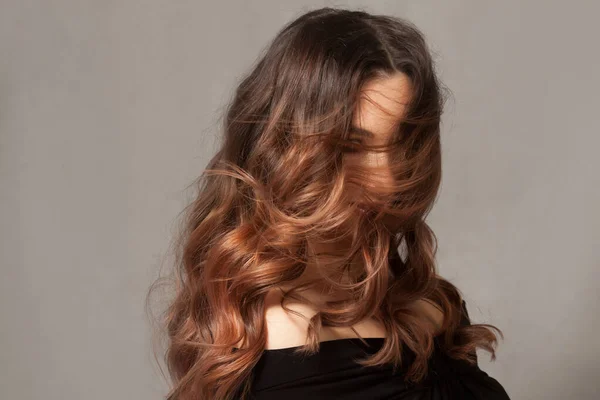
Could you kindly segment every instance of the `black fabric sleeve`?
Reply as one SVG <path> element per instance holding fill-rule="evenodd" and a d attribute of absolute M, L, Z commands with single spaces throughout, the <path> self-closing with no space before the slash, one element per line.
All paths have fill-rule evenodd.
<path fill-rule="evenodd" d="M 476 365 L 468 363 L 464 360 L 458 360 L 450 357 L 442 351 L 436 353 L 432 359 L 431 369 L 432 383 L 430 387 L 429 397 L 423 397 L 420 399 L 434 400 L 454 400 L 458 399 L 465 400 L 510 400 L 506 391 L 500 383 L 494 378 L 489 375 L 479 367 L 476 353 L 475 355 Z M 464 299 L 461 304 L 461 315 L 460 326 L 470 326 L 471 322 Z"/>
<path fill-rule="evenodd" d="M 468 312 L 467 308 L 466 303 L 463 299 L 462 302 L 462 310 L 461 315 L 460 326 L 467 326 L 471 325 L 471 321 Z M 476 352 L 473 352 L 473 355 L 477 364 L 478 364 L 478 360 Z"/>
<path fill-rule="evenodd" d="M 462 312 L 460 324 L 462 326 L 466 326 L 471 325 L 470 317 L 469 317 L 467 308 L 466 303 L 463 299 L 462 302 Z"/>

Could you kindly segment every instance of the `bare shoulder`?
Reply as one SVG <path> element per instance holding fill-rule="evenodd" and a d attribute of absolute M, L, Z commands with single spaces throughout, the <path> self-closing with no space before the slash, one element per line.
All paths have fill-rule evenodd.
<path fill-rule="evenodd" d="M 291 300 L 286 302 L 286 307 L 293 311 L 286 311 L 281 305 L 281 297 L 275 294 L 265 297 L 265 322 L 267 330 L 267 342 L 266 349 L 276 349 L 306 345 L 308 321 L 317 311 L 306 304 Z M 414 303 L 415 310 L 422 315 L 426 321 L 430 323 L 435 335 L 439 333 L 444 321 L 444 314 L 435 304 L 428 300 L 422 299 Z M 367 319 L 353 326 L 362 337 L 385 337 L 386 333 L 383 325 L 373 319 Z M 320 333 L 320 340 L 323 341 L 355 337 L 357 336 L 351 328 L 344 328 L 324 327 Z"/>
<path fill-rule="evenodd" d="M 293 311 L 291 312 L 286 310 L 281 306 L 279 296 L 267 296 L 265 303 L 265 322 L 267 330 L 267 342 L 266 349 L 273 349 L 300 346 L 304 344 L 306 340 L 306 334 L 308 327 L 308 321 L 316 312 L 307 305 L 293 301 L 286 301 L 286 307 Z M 293 312 L 301 314 L 300 316 L 293 313 Z"/>
<path fill-rule="evenodd" d="M 315 315 L 317 311 L 309 305 L 294 300 L 286 301 L 286 307 L 293 312 L 285 310 L 280 303 L 281 297 L 278 295 L 272 295 L 265 298 L 265 322 L 267 329 L 267 344 L 266 349 L 275 349 L 300 346 L 306 344 L 309 319 Z M 385 328 L 373 319 L 369 319 L 360 322 L 352 327 L 364 338 L 369 337 L 385 337 Z M 324 327 L 319 334 L 320 341 L 326 341 L 345 338 L 353 338 L 357 337 L 354 331 L 349 327 L 345 328 L 331 327 Z"/>

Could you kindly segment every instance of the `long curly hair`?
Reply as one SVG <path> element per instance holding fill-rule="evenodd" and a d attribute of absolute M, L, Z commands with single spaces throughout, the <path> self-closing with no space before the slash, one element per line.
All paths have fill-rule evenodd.
<path fill-rule="evenodd" d="M 424 379 L 436 339 L 450 357 L 476 363 L 476 348 L 487 350 L 494 361 L 498 328 L 487 324 L 460 325 L 465 312 L 460 290 L 436 273 L 436 237 L 425 220 L 436 198 L 441 178 L 440 121 L 448 90 L 441 85 L 424 35 L 409 21 L 396 17 L 328 7 L 307 12 L 283 27 L 247 75 L 242 78 L 223 116 L 223 143 L 195 183 L 194 198 L 181 213 L 174 245 L 173 294 L 159 320 L 168 340 L 165 359 L 173 385 L 167 398 L 173 400 L 246 398 L 251 389 L 253 369 L 266 346 L 265 297 L 268 292 L 301 276 L 310 261 L 323 270 L 320 285 L 348 292 L 348 298 L 319 304 L 318 312 L 308 320 L 307 344 L 296 349 L 298 353 L 310 354 L 319 350 L 319 332 L 322 327 L 348 327 L 370 317 L 384 325 L 387 335 L 381 350 L 360 362 L 364 365 L 402 364 L 402 346 L 407 346 L 415 355 L 404 379 L 414 383 Z M 410 79 L 412 96 L 392 138 L 383 146 L 373 146 L 349 140 L 352 121 L 365 82 L 400 72 Z M 384 187 L 372 185 L 373 170 L 346 161 L 355 152 L 384 151 L 389 154 L 387 167 L 395 181 Z M 434 304 L 445 314 L 441 333 L 434 335 L 411 305 L 421 298 Z M 341 240 L 348 244 L 339 253 L 313 252 L 315 244 Z M 281 306 L 290 298 L 302 298 L 300 291 L 310 286 L 300 285 L 284 293 Z"/>

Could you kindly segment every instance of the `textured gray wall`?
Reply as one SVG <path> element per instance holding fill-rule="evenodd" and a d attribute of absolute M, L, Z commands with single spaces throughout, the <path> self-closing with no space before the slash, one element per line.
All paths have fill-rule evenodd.
<path fill-rule="evenodd" d="M 167 388 L 154 364 L 143 308 L 144 297 L 168 246 L 173 220 L 185 201 L 182 188 L 200 173 L 215 149 L 215 119 L 238 79 L 280 27 L 301 12 L 322 5 L 361 7 L 368 3 L 267 1 L 205 3 L 197 1 L 61 1 L 1 0 L 0 9 L 0 399 L 78 400 L 83 399 L 160 399 Z M 436 54 L 442 79 L 454 91 L 443 121 L 444 174 L 441 195 L 429 221 L 440 239 L 439 271 L 463 290 L 474 321 L 497 324 L 507 337 L 499 346 L 497 362 L 490 363 L 486 353 L 480 353 L 482 368 L 502 382 L 513 399 L 597 399 L 600 347 L 596 337 L 599 327 L 600 257 L 598 253 L 600 189 L 598 151 L 599 68 L 597 2 L 521 1 L 371 1 L 366 10 L 409 17 L 425 32 Z"/>

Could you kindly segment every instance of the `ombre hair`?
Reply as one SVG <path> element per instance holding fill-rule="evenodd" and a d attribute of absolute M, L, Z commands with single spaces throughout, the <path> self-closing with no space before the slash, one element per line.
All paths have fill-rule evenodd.
<path fill-rule="evenodd" d="M 405 380 L 416 383 L 425 378 L 435 339 L 450 357 L 476 363 L 476 348 L 487 350 L 494 361 L 498 328 L 487 324 L 460 324 L 466 313 L 460 290 L 436 273 L 436 237 L 425 220 L 436 198 L 441 178 L 440 121 L 447 92 L 439 82 L 431 55 L 422 33 L 410 21 L 397 17 L 326 7 L 305 13 L 282 28 L 247 75 L 240 82 L 223 118 L 223 143 L 195 183 L 194 200 L 181 212 L 179 230 L 174 244 L 173 295 L 160 321 L 169 339 L 165 359 L 173 385 L 167 398 L 174 400 L 246 398 L 251 388 L 253 369 L 266 346 L 265 297 L 268 292 L 301 276 L 309 261 L 337 274 L 324 273 L 320 285 L 348 292 L 348 299 L 328 302 L 309 321 L 307 344 L 296 349 L 297 353 L 313 353 L 319 349 L 319 329 L 328 326 L 351 326 L 366 318 L 374 318 L 385 327 L 387 335 L 381 350 L 360 362 L 364 365 L 392 364 L 407 367 Z M 404 115 L 387 144 L 374 148 L 349 141 L 350 129 L 365 82 L 401 72 L 409 78 L 412 92 Z M 373 170 L 346 162 L 350 151 L 387 151 L 394 184 L 374 191 L 370 184 Z M 423 298 L 438 306 L 445 316 L 441 332 L 435 336 L 410 304 Z M 349 245 L 337 254 L 312 252 L 314 244 L 343 240 Z M 289 298 L 301 298 L 301 286 L 283 293 L 282 307 Z M 409 366 L 401 357 L 403 345 L 416 355 Z M 351 267 L 357 258 L 361 269 Z"/>

